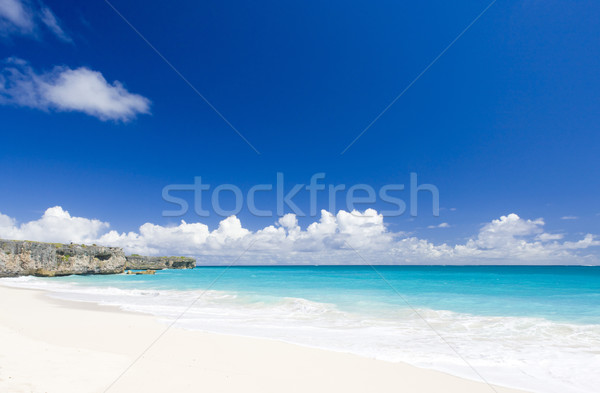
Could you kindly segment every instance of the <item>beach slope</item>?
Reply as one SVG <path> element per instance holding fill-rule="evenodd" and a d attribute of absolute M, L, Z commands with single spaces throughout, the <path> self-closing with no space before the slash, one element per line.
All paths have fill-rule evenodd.
<path fill-rule="evenodd" d="M 353 355 L 304 347 L 276 341 L 215 334 L 172 328 L 162 335 L 167 325 L 148 315 L 124 312 L 114 308 L 85 303 L 54 300 L 41 291 L 12 288 L 0 285 L 0 391 L 38 393 L 153 392 L 277 392 L 395 392 L 517 393 L 517 390 L 494 386 L 404 364 L 380 361 Z M 133 363 L 145 351 L 144 355 Z"/>

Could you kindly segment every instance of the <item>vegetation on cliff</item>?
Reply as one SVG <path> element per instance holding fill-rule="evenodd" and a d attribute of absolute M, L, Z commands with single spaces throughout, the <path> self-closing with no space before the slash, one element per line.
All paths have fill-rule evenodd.
<path fill-rule="evenodd" d="M 114 274 L 123 273 L 125 269 L 148 269 L 152 270 L 192 268 L 196 266 L 196 259 L 186 257 L 150 257 L 135 255 L 126 257 L 122 248 L 91 245 L 36 242 L 24 240 L 6 240 L 0 239 L 0 277 L 10 277 L 31 275 L 38 276 L 59 276 L 77 274 Z"/>

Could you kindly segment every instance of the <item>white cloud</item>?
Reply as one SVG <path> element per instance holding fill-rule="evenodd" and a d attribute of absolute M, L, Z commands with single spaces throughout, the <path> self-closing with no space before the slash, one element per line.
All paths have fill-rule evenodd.
<path fill-rule="evenodd" d="M 11 228 L 15 226 L 16 222 L 17 221 L 8 216 L 1 213 L 0 214 L 0 228 Z"/>
<path fill-rule="evenodd" d="M 73 69 L 64 66 L 56 67 L 51 71 L 38 73 L 24 60 L 15 58 L 10 58 L 5 61 L 6 65 L 0 74 L 0 104 L 9 104 L 34 108 L 43 110 L 70 111 L 76 111 L 85 113 L 103 120 L 116 120 L 127 121 L 132 119 L 139 114 L 149 113 L 150 101 L 141 95 L 129 93 L 119 81 L 108 83 L 101 73 L 84 67 Z"/>
<path fill-rule="evenodd" d="M 542 241 L 546 241 L 559 240 L 565 237 L 564 236 L 563 234 L 557 234 L 543 233 L 539 235 L 536 238 Z"/>
<path fill-rule="evenodd" d="M 57 37 L 63 41 L 68 42 L 72 42 L 71 37 L 67 35 L 60 25 L 56 17 L 52 11 L 47 7 L 43 7 L 40 11 L 40 19 L 46 26 L 50 31 L 54 33 L 56 37 Z"/>
<path fill-rule="evenodd" d="M 569 215 L 568 216 L 564 216 L 560 218 L 563 220 L 575 220 L 579 218 L 577 216 Z"/>
<path fill-rule="evenodd" d="M 509 245 L 514 246 L 521 243 L 522 239 L 530 235 L 537 235 L 543 232 L 544 221 L 540 218 L 535 220 L 526 220 L 522 219 L 517 215 L 513 213 L 506 216 L 502 216 L 483 226 L 476 239 L 470 241 L 470 243 L 480 249 L 495 249 Z"/>
<path fill-rule="evenodd" d="M 223 219 L 215 230 L 202 223 L 188 223 L 182 220 L 179 225 L 165 226 L 148 223 L 142 225 L 137 232 L 121 233 L 109 229 L 109 223 L 80 217 L 73 217 L 59 206 L 47 210 L 40 219 L 20 224 L 10 217 L 0 214 L 0 234 L 2 238 L 102 244 L 123 247 L 126 252 L 153 255 L 190 255 L 199 257 L 200 263 L 230 263 L 243 254 L 243 258 L 236 262 L 240 264 L 272 264 L 276 263 L 313 264 L 365 264 L 364 260 L 374 264 L 493 264 L 497 263 L 518 264 L 599 264 L 598 254 L 590 254 L 589 248 L 600 245 L 600 241 L 590 233 L 577 241 L 561 241 L 562 235 L 543 232 L 544 220 L 523 219 L 515 214 L 503 216 L 484 225 L 477 234 L 463 244 L 434 244 L 426 240 L 388 231 L 381 215 L 371 208 L 361 213 L 340 211 L 335 215 L 323 210 L 319 220 L 302 230 L 294 213 L 285 215 L 274 224 L 256 231 L 247 230 L 236 216 Z"/>
<path fill-rule="evenodd" d="M 35 25 L 33 18 L 33 15 L 27 7 L 25 7 L 24 3 L 18 0 L 0 0 L 0 32 L 7 34 L 11 32 L 18 32 L 22 34 L 33 34 Z"/>
<path fill-rule="evenodd" d="M 70 37 L 61 26 L 59 20 L 49 8 L 39 1 L 34 2 L 27 0 L 0 0 L 0 36 L 19 35 L 30 36 L 37 38 L 39 35 L 40 26 L 44 26 L 59 39 L 65 42 L 73 42 Z"/>
<path fill-rule="evenodd" d="M 451 226 L 448 224 L 449 223 L 443 222 L 438 225 L 431 225 L 427 227 L 429 229 L 444 228 L 448 228 Z"/>
<path fill-rule="evenodd" d="M 72 217 L 68 211 L 63 210 L 60 206 L 58 206 L 47 209 L 40 219 L 17 225 L 17 221 L 5 215 L 0 214 L 0 237 L 6 239 L 43 241 L 50 242 L 55 242 L 94 243 L 99 236 L 109 228 L 109 224 L 95 219 L 90 219 L 79 217 Z"/>
<path fill-rule="evenodd" d="M 232 216 L 221 221 L 217 229 L 210 231 L 206 225 L 199 223 L 191 224 L 181 221 L 180 225 L 168 227 L 147 223 L 139 227 L 139 232 L 121 233 L 112 230 L 100 238 L 97 242 L 117 245 L 127 248 L 137 253 L 161 254 L 176 253 L 199 255 L 237 255 L 251 245 L 254 252 L 271 253 L 271 257 L 286 258 L 295 253 L 313 253 L 328 250 L 340 250 L 348 248 L 346 242 L 358 249 L 378 249 L 390 244 L 391 236 L 385 229 L 382 216 L 371 208 L 363 213 L 341 211 L 335 216 L 328 212 L 322 211 L 320 222 L 314 222 L 305 230 L 300 229 L 295 214 L 288 214 L 280 218 L 275 225 L 271 225 L 255 232 L 244 229 L 238 217 Z"/>

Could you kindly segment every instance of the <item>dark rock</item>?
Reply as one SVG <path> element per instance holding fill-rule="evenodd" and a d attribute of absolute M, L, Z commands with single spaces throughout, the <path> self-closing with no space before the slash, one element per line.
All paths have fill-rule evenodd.
<path fill-rule="evenodd" d="M 154 257 L 135 255 L 126 256 L 126 269 L 141 270 L 151 270 L 174 269 L 190 269 L 196 267 L 196 259 L 188 257 Z"/>

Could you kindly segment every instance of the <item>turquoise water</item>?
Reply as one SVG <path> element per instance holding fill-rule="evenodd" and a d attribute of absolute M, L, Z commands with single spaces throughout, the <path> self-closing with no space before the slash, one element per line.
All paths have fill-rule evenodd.
<path fill-rule="evenodd" d="M 3 279 L 7 284 L 48 290 L 57 298 L 113 305 L 129 310 L 153 314 L 165 322 L 176 321 L 177 327 L 213 332 L 276 339 L 308 346 L 353 353 L 382 360 L 407 362 L 422 367 L 437 369 L 470 379 L 481 380 L 471 367 L 490 382 L 537 392 L 554 393 L 596 392 L 600 382 L 600 267 L 456 266 L 375 266 L 377 272 L 368 266 L 332 266 L 266 267 L 203 267 L 190 270 L 164 270 L 152 275 L 106 275 Z"/>
<path fill-rule="evenodd" d="M 489 316 L 521 316 L 545 318 L 550 320 L 575 323 L 600 324 L 600 267 L 500 266 L 376 266 L 377 273 L 370 266 L 310 266 L 301 267 L 202 267 L 191 270 L 163 270 L 152 276 L 113 275 L 107 276 L 73 276 L 51 279 L 91 286 L 109 286 L 124 289 L 194 290 L 210 288 L 216 290 L 243 293 L 249 300 L 264 301 L 270 298 L 291 297 L 307 299 L 315 302 L 332 303 L 347 311 L 364 311 L 394 307 L 407 307 L 426 308 Z"/>

